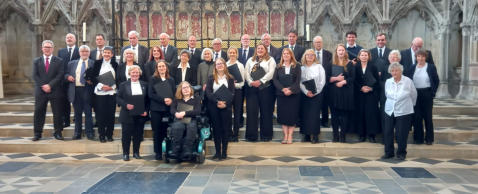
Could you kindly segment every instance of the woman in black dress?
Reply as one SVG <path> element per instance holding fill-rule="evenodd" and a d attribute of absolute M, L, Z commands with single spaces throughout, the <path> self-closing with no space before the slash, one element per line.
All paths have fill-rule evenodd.
<path fill-rule="evenodd" d="M 213 75 L 209 77 L 206 85 L 207 105 L 207 110 L 211 118 L 213 130 L 213 134 L 216 153 L 212 159 L 219 159 L 219 160 L 227 158 L 227 149 L 229 138 L 229 134 L 232 128 L 232 104 L 233 96 L 229 98 L 225 98 L 216 93 L 222 86 L 225 86 L 232 96 L 234 94 L 235 86 L 233 77 L 229 74 L 227 69 L 225 60 L 222 58 L 218 58 L 215 62 L 215 67 L 213 71 Z"/>
<path fill-rule="evenodd" d="M 164 60 L 164 56 L 162 51 L 160 47 L 158 46 L 154 46 L 150 49 L 150 53 L 149 60 L 144 66 L 144 74 L 145 80 L 149 82 L 151 77 L 152 77 L 157 68 L 158 67 L 156 67 L 160 60 Z"/>
<path fill-rule="evenodd" d="M 329 99 L 331 111 L 332 120 L 333 136 L 333 142 L 346 142 L 346 133 L 350 127 L 351 123 L 350 121 L 351 113 L 354 109 L 354 91 L 355 69 L 352 63 L 347 59 L 349 58 L 344 44 L 338 44 L 335 50 L 333 58 L 333 64 L 331 70 L 327 72 L 329 79 L 328 81 L 330 94 Z M 333 68 L 340 70 L 334 74 Z M 340 133 L 338 132 L 340 127 Z"/>
<path fill-rule="evenodd" d="M 368 50 L 362 49 L 358 54 L 359 61 L 355 66 L 356 77 L 355 82 L 356 100 L 356 115 L 353 117 L 356 119 L 355 128 L 359 136 L 359 141 L 362 142 L 366 141 L 367 137 L 370 143 L 376 143 L 375 135 L 381 133 L 379 124 L 380 120 L 379 110 L 378 106 L 379 98 L 379 78 L 378 71 L 375 65 L 367 63 L 371 60 L 371 55 Z"/>
<path fill-rule="evenodd" d="M 141 159 L 139 153 L 142 136 L 144 129 L 144 123 L 148 120 L 149 104 L 147 83 L 139 80 L 140 76 L 142 73 L 140 66 L 134 65 L 128 70 L 130 79 L 120 84 L 120 85 L 116 101 L 121 108 L 119 120 L 121 122 L 122 130 L 122 137 L 123 159 L 125 161 L 129 161 L 129 155 L 131 140 L 133 141 L 133 157 L 137 159 Z"/>
<path fill-rule="evenodd" d="M 161 145 L 163 140 L 166 136 L 168 125 L 167 120 L 163 121 L 163 119 L 167 119 L 169 116 L 170 106 L 173 101 L 173 96 L 164 96 L 168 93 L 165 91 L 158 91 L 154 88 L 157 84 L 161 84 L 161 82 L 167 82 L 169 85 L 170 92 L 168 92 L 170 95 L 174 93 L 175 86 L 174 79 L 169 76 L 169 70 L 167 65 L 164 60 L 159 60 L 156 66 L 156 70 L 150 80 L 149 84 L 148 95 L 150 99 L 151 121 L 151 125 L 153 133 L 153 140 L 155 156 L 156 160 L 162 160 L 162 150 Z"/>
<path fill-rule="evenodd" d="M 322 99 L 322 95 L 321 93 L 326 81 L 325 73 L 324 69 L 317 59 L 314 50 L 310 49 L 306 50 L 302 58 L 301 77 L 300 82 L 301 80 L 300 88 L 302 92 L 301 96 L 300 105 L 300 112 L 301 124 L 300 129 L 301 133 L 305 135 L 309 135 L 313 144 L 318 143 L 318 136 L 320 132 L 320 126 L 321 124 L 320 115 Z M 311 88 L 304 85 L 304 82 L 313 80 L 315 91 Z"/>
<path fill-rule="evenodd" d="M 277 122 L 282 125 L 284 137 L 282 144 L 291 144 L 293 139 L 293 134 L 296 125 L 298 121 L 300 102 L 300 90 L 301 68 L 299 64 L 298 65 L 293 52 L 290 48 L 283 48 L 281 60 L 274 74 L 273 81 L 274 85 L 276 89 L 277 103 Z"/>
<path fill-rule="evenodd" d="M 240 78 L 238 78 L 234 77 L 235 81 L 234 86 L 235 84 L 234 99 L 232 104 L 233 108 L 234 119 L 233 124 L 233 128 L 231 136 L 231 141 L 236 142 L 238 142 L 239 136 L 239 130 L 241 123 L 242 113 L 243 115 L 244 98 L 243 94 L 244 90 L 243 89 L 245 81 L 245 76 L 244 65 L 240 62 L 237 60 L 238 56 L 238 49 L 234 47 L 230 47 L 227 54 L 229 59 L 226 63 L 226 64 L 228 68 L 235 65 L 238 67 L 239 73 Z M 243 80 L 240 82 L 236 81 L 238 80 Z"/>

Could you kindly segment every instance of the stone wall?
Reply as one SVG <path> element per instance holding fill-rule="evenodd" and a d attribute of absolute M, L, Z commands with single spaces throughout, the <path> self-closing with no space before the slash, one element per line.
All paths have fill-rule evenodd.
<path fill-rule="evenodd" d="M 216 0 L 209 1 L 193 0 L 178 0 L 174 1 L 160 0 L 151 1 L 141 0 L 65 0 L 4 0 L 0 6 L 0 51 L 2 55 L 4 89 L 6 94 L 31 94 L 31 61 L 40 54 L 40 42 L 45 39 L 52 39 L 55 43 L 55 52 L 65 46 L 64 37 L 66 33 L 71 32 L 80 35 L 77 39 L 81 42 L 81 28 L 83 22 L 87 23 L 87 44 L 94 47 L 94 37 L 96 33 L 104 33 L 108 40 L 125 39 L 127 31 L 136 30 L 140 32 L 142 40 L 153 39 L 149 45 L 159 44 L 158 35 L 162 32 L 167 32 L 178 47 L 184 47 L 186 38 L 193 33 L 201 40 L 204 46 L 208 46 L 209 40 L 218 37 L 229 41 L 230 45 L 239 46 L 240 34 L 247 33 L 258 40 L 263 32 L 269 32 L 273 38 L 273 44 L 283 44 L 289 29 L 297 29 L 300 37 L 300 43 L 310 47 L 312 43 L 305 41 L 304 28 L 306 24 L 310 25 L 310 38 L 320 34 L 324 39 L 324 47 L 329 50 L 333 50 L 336 44 L 345 42 L 345 33 L 351 29 L 358 32 L 358 44 L 370 49 L 375 46 L 374 40 L 377 33 L 382 32 L 388 34 L 388 47 L 394 49 L 404 49 L 409 47 L 412 39 L 417 36 L 423 37 L 425 41 L 424 47 L 432 51 L 442 82 L 439 93 L 440 97 L 455 97 L 476 99 L 475 78 L 470 79 L 470 65 L 478 63 L 478 4 L 476 0 L 415 0 L 411 1 L 389 0 Z M 115 46 L 120 47 L 123 42 L 117 41 Z"/>

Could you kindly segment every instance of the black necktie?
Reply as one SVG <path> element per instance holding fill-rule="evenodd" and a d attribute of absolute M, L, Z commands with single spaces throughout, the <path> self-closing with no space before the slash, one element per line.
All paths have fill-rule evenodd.
<path fill-rule="evenodd" d="M 382 58 L 383 57 L 382 54 L 382 50 L 383 49 L 379 48 L 379 57 Z"/>
<path fill-rule="evenodd" d="M 216 52 L 215 55 L 215 60 L 214 60 L 215 62 L 218 58 L 218 52 Z"/>
<path fill-rule="evenodd" d="M 247 55 L 246 51 L 248 50 L 244 49 L 243 52 L 243 56 L 242 56 L 244 60 L 242 61 L 246 61 L 247 59 Z"/>
<path fill-rule="evenodd" d="M 189 50 L 191 51 L 191 55 L 194 55 L 194 49 Z"/>
<path fill-rule="evenodd" d="M 71 60 L 71 54 L 72 48 L 70 48 L 72 47 L 68 48 L 69 60 Z"/>

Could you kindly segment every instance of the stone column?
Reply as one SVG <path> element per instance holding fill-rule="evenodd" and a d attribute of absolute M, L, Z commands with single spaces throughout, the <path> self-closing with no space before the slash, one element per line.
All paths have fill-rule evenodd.
<path fill-rule="evenodd" d="M 2 53 L 0 50 L 0 74 L 1 72 L 0 81 L 0 98 L 4 98 L 4 94 L 3 83 L 3 78 L 2 63 Z"/>
<path fill-rule="evenodd" d="M 462 69 L 461 76 L 460 91 L 458 95 L 457 94 L 457 98 L 464 99 L 478 99 L 478 96 L 474 95 L 478 92 L 478 87 L 470 81 L 470 65 L 471 47 L 470 42 L 471 44 L 471 26 L 468 24 L 463 24 L 461 25 L 462 29 Z"/>
<path fill-rule="evenodd" d="M 438 98 L 450 98 L 450 94 L 448 88 L 448 60 L 449 54 L 448 52 L 450 35 L 449 32 L 449 25 L 446 25 L 444 30 L 441 35 L 441 53 L 440 51 L 441 57 L 441 62 L 440 60 L 441 65 L 439 74 L 440 82 L 438 90 L 436 96 Z"/>

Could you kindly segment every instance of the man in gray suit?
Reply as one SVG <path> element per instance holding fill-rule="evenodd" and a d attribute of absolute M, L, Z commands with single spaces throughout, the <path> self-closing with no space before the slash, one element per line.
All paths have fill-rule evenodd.
<path fill-rule="evenodd" d="M 90 75 L 87 72 L 92 70 L 94 65 L 94 60 L 89 59 L 90 53 L 90 48 L 86 45 L 79 46 L 80 58 L 81 59 L 70 61 L 68 65 L 68 70 L 65 74 L 65 79 L 69 82 L 68 89 L 68 98 L 69 102 L 73 104 L 74 110 L 75 126 L 75 130 L 74 134 L 72 138 L 74 140 L 81 139 L 82 130 L 83 112 L 85 115 L 85 131 L 86 135 L 89 140 L 94 140 L 94 134 L 92 116 L 92 101 L 93 93 L 94 89 L 90 78 L 85 75 Z"/>
<path fill-rule="evenodd" d="M 139 33 L 135 31 L 131 31 L 128 33 L 128 37 L 130 44 L 129 46 L 123 47 L 121 51 L 120 62 L 121 64 L 123 61 L 123 54 L 126 49 L 130 48 L 134 51 L 135 51 L 137 61 L 136 62 L 140 67 L 144 67 L 142 66 L 145 65 L 148 60 L 149 54 L 149 52 L 148 48 L 139 44 L 138 43 L 139 37 Z"/>
<path fill-rule="evenodd" d="M 32 76 L 35 82 L 34 88 L 35 94 L 34 123 L 34 136 L 31 141 L 37 141 L 41 138 L 45 121 L 46 111 L 48 102 L 50 101 L 51 108 L 53 112 L 54 128 L 54 137 L 59 140 L 63 140 L 62 133 L 63 127 L 62 106 L 62 91 L 61 84 L 63 73 L 64 73 L 63 62 L 61 58 L 52 55 L 54 48 L 54 43 L 50 40 L 46 40 L 42 42 L 42 48 L 43 56 L 36 58 L 33 62 L 33 67 Z"/>
<path fill-rule="evenodd" d="M 161 48 L 164 54 L 165 61 L 168 63 L 170 67 L 174 67 L 177 66 L 178 62 L 178 52 L 177 48 L 169 44 L 170 38 L 170 36 L 166 33 L 161 33 L 159 36 L 160 40 L 160 44 L 161 44 L 160 48 Z"/>

